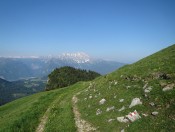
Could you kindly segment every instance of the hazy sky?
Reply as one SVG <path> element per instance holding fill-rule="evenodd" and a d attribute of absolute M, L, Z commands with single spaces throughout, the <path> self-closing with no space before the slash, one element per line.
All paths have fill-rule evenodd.
<path fill-rule="evenodd" d="M 29 56 L 33 55 L 37 56 L 50 55 L 56 55 L 65 52 L 76 52 L 80 51 L 85 52 L 95 57 L 96 57 L 124 62 L 132 62 L 151 54 L 159 50 L 175 43 L 175 0 L 0 0 L 0 56 Z"/>

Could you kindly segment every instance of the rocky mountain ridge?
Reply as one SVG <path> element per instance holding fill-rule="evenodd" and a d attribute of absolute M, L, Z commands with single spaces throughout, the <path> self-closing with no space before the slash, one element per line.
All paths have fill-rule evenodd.
<path fill-rule="evenodd" d="M 56 68 L 58 68 L 64 66 L 71 66 L 71 67 L 83 69 L 90 70 L 97 72 L 101 74 L 106 74 L 115 70 L 120 67 L 124 65 L 124 63 L 121 63 L 113 61 L 108 61 L 101 59 L 95 59 L 84 53 L 64 53 L 64 54 L 57 56 L 51 56 L 39 57 L 35 56 L 29 57 L 0 57 L 0 77 L 4 79 L 12 81 L 15 80 L 24 79 L 32 77 L 39 77 L 46 76 L 52 71 Z"/>

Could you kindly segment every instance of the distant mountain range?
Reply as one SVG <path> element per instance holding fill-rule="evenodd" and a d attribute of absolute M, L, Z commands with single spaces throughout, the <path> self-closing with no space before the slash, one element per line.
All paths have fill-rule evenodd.
<path fill-rule="evenodd" d="M 108 61 L 101 59 L 95 59 L 84 53 L 80 52 L 78 53 L 65 53 L 61 55 L 57 56 L 36 57 L 35 56 L 29 57 L 0 57 L 0 78 L 12 81 L 16 80 L 29 78 L 34 77 L 41 77 L 46 76 L 52 71 L 56 68 L 58 68 L 64 66 L 71 66 L 77 68 L 95 71 L 101 74 L 106 74 L 111 72 L 115 70 L 124 65 L 124 63 L 117 62 L 113 61 Z"/>

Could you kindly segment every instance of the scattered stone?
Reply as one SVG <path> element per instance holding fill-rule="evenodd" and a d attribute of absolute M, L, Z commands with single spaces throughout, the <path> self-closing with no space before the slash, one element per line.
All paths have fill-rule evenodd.
<path fill-rule="evenodd" d="M 167 104 L 166 106 L 167 110 L 170 106 L 170 104 Z"/>
<path fill-rule="evenodd" d="M 108 107 L 106 110 L 107 112 L 115 109 L 115 107 L 113 105 L 112 107 Z"/>
<path fill-rule="evenodd" d="M 158 73 L 154 73 L 152 74 L 155 79 L 162 79 L 167 80 L 171 79 L 171 76 L 169 74 L 157 72 Z"/>
<path fill-rule="evenodd" d="M 120 122 L 126 123 L 130 121 L 133 122 L 141 118 L 137 111 L 135 110 L 134 112 L 130 112 L 128 115 L 120 117 L 117 117 L 117 120 Z"/>
<path fill-rule="evenodd" d="M 96 98 L 99 96 L 95 95 L 95 99 Z"/>
<path fill-rule="evenodd" d="M 160 105 L 155 106 L 157 107 L 157 111 L 158 110 L 162 109 L 162 106 Z"/>
<path fill-rule="evenodd" d="M 93 96 L 89 96 L 89 99 L 93 98 L 91 97 Z"/>
<path fill-rule="evenodd" d="M 146 83 L 143 87 L 144 90 L 147 86 L 149 84 L 147 83 Z"/>
<path fill-rule="evenodd" d="M 141 114 L 145 117 L 149 116 L 147 115 L 149 114 L 143 114 L 145 113 Z"/>
<path fill-rule="evenodd" d="M 133 122 L 141 118 L 137 111 L 135 110 L 134 112 L 130 112 L 128 115 L 125 116 L 132 122 Z"/>
<path fill-rule="evenodd" d="M 88 98 L 84 98 L 85 102 L 87 99 Z"/>
<path fill-rule="evenodd" d="M 99 103 L 101 105 L 105 103 L 106 101 L 104 98 L 100 100 Z"/>
<path fill-rule="evenodd" d="M 130 80 L 130 77 L 125 77 L 126 80 Z"/>
<path fill-rule="evenodd" d="M 159 76 L 159 78 L 166 80 L 170 79 L 171 78 L 170 75 L 163 73 L 162 72 Z"/>
<path fill-rule="evenodd" d="M 123 102 L 124 100 L 125 99 L 120 99 L 119 102 Z"/>
<path fill-rule="evenodd" d="M 166 86 L 161 90 L 165 91 L 163 92 L 171 90 L 174 88 L 174 84 L 170 84 Z"/>
<path fill-rule="evenodd" d="M 163 87 L 164 87 L 168 84 L 165 82 L 160 82 L 160 86 Z"/>
<path fill-rule="evenodd" d="M 88 108 L 92 107 L 90 106 L 92 105 L 88 105 Z"/>
<path fill-rule="evenodd" d="M 117 96 L 114 96 L 115 99 Z"/>
<path fill-rule="evenodd" d="M 134 106 L 142 104 L 142 103 L 139 98 L 134 98 L 131 103 L 129 107 L 130 108 Z"/>
<path fill-rule="evenodd" d="M 147 94 L 144 95 L 147 99 L 148 95 Z"/>
<path fill-rule="evenodd" d="M 150 87 L 146 88 L 144 91 L 145 93 L 149 93 L 152 89 L 151 85 Z"/>
<path fill-rule="evenodd" d="M 111 122 L 115 120 L 116 119 L 109 119 L 108 122 Z"/>
<path fill-rule="evenodd" d="M 124 129 L 122 129 L 121 132 L 124 132 Z"/>
<path fill-rule="evenodd" d="M 152 102 L 148 103 L 152 106 L 155 106 L 154 102 Z"/>
<path fill-rule="evenodd" d="M 119 112 L 125 110 L 125 106 L 122 107 L 122 108 L 118 110 Z"/>
<path fill-rule="evenodd" d="M 98 110 L 97 108 L 96 115 L 98 115 L 102 114 L 102 112 L 99 108 Z"/>
<path fill-rule="evenodd" d="M 126 86 L 127 90 L 128 89 L 132 86 Z"/>
<path fill-rule="evenodd" d="M 116 81 L 115 80 L 114 85 L 117 85 L 118 82 Z"/>
<path fill-rule="evenodd" d="M 154 116 L 158 115 L 158 112 L 156 111 L 154 112 L 150 113 Z"/>
<path fill-rule="evenodd" d="M 117 120 L 120 122 L 125 123 L 129 122 L 128 118 L 127 120 L 126 117 L 122 116 L 123 117 L 117 117 Z"/>

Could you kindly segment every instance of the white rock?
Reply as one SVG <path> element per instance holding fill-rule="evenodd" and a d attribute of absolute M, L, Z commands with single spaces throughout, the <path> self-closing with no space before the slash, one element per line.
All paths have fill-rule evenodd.
<path fill-rule="evenodd" d="M 151 114 L 155 116 L 158 115 L 158 112 L 156 111 L 152 112 Z"/>
<path fill-rule="evenodd" d="M 127 120 L 124 116 L 122 117 L 117 117 L 117 120 L 120 122 L 125 123 L 129 122 L 128 118 Z"/>
<path fill-rule="evenodd" d="M 117 96 L 114 96 L 115 99 Z"/>
<path fill-rule="evenodd" d="M 152 86 L 149 86 L 147 89 L 151 91 L 152 90 Z"/>
<path fill-rule="evenodd" d="M 122 107 L 122 108 L 118 110 L 119 112 L 125 110 L 125 106 Z"/>
<path fill-rule="evenodd" d="M 148 83 L 146 83 L 143 88 L 144 89 L 147 87 Z"/>
<path fill-rule="evenodd" d="M 125 99 L 120 99 L 119 102 L 123 102 L 124 100 Z"/>
<path fill-rule="evenodd" d="M 131 87 L 132 86 L 126 86 L 127 89 Z"/>
<path fill-rule="evenodd" d="M 116 119 L 109 119 L 108 122 L 111 122 L 115 120 Z"/>
<path fill-rule="evenodd" d="M 155 106 L 154 102 L 152 102 L 148 103 L 152 106 Z"/>
<path fill-rule="evenodd" d="M 142 104 L 142 103 L 139 98 L 134 98 L 131 103 L 129 107 L 130 108 L 134 106 Z"/>
<path fill-rule="evenodd" d="M 102 112 L 99 108 L 98 110 L 97 108 L 96 115 L 98 115 L 102 114 Z"/>
<path fill-rule="evenodd" d="M 116 81 L 115 80 L 114 85 L 117 85 L 119 83 Z"/>
<path fill-rule="evenodd" d="M 89 99 L 93 98 L 91 97 L 93 96 L 89 96 Z"/>
<path fill-rule="evenodd" d="M 145 113 L 141 114 L 146 117 L 149 115 L 147 114 L 143 114 Z"/>
<path fill-rule="evenodd" d="M 152 89 L 152 87 L 149 87 L 144 90 L 145 93 L 149 93 Z"/>
<path fill-rule="evenodd" d="M 164 92 L 167 91 L 172 90 L 174 86 L 174 84 L 170 84 L 168 85 L 162 89 Z"/>
<path fill-rule="evenodd" d="M 106 101 L 104 98 L 100 100 L 99 103 L 101 105 L 105 103 Z"/>
<path fill-rule="evenodd" d="M 148 95 L 147 94 L 144 95 L 147 99 Z"/>
<path fill-rule="evenodd" d="M 122 129 L 121 132 L 124 132 L 124 129 Z"/>
<path fill-rule="evenodd" d="M 115 109 L 115 107 L 113 105 L 112 107 L 108 107 L 106 110 L 107 112 Z"/>
<path fill-rule="evenodd" d="M 141 118 L 137 111 L 135 110 L 134 112 L 130 112 L 128 115 L 125 116 L 132 122 L 133 122 Z"/>
<path fill-rule="evenodd" d="M 150 91 L 146 89 L 144 91 L 145 93 L 149 93 Z"/>

